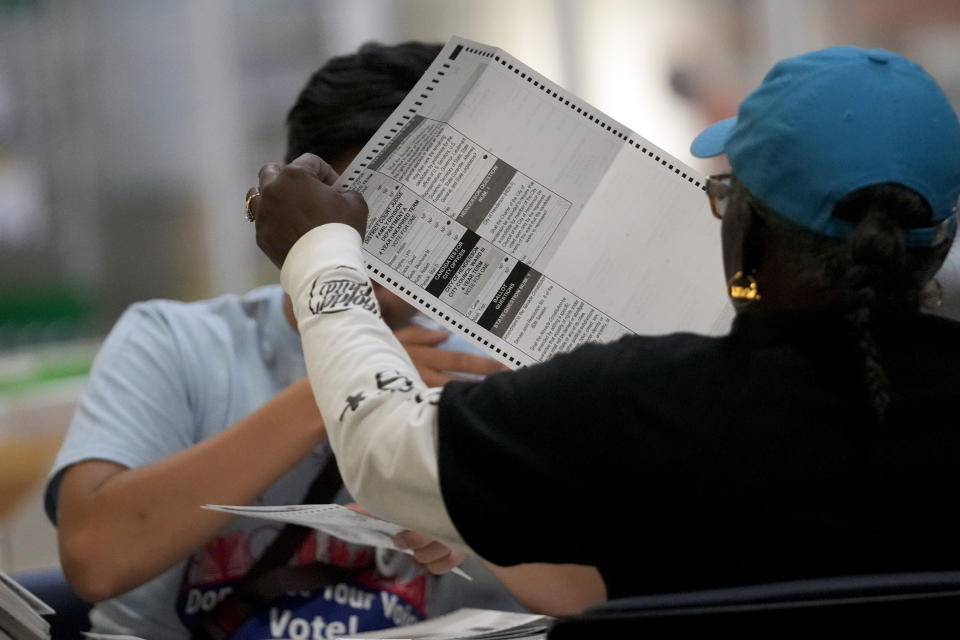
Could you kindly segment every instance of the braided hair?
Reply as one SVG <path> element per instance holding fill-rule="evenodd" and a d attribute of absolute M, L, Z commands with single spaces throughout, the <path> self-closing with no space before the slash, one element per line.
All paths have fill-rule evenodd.
<path fill-rule="evenodd" d="M 928 226 L 933 213 L 926 200 L 916 192 L 902 185 L 890 183 L 869 186 L 850 193 L 835 205 L 833 216 L 854 223 L 855 229 L 845 241 L 816 234 L 801 228 L 778 215 L 751 196 L 741 184 L 734 183 L 762 221 L 763 227 L 792 249 L 789 275 L 798 286 L 830 292 L 829 300 L 839 307 L 848 330 L 852 349 L 861 363 L 862 394 L 876 424 L 883 425 L 891 400 L 888 379 L 876 338 L 877 322 L 884 319 L 916 313 L 922 307 L 926 291 L 952 244 L 952 235 L 930 248 L 916 248 L 905 245 L 902 230 Z"/>
<path fill-rule="evenodd" d="M 307 152 L 329 159 L 345 149 L 365 144 L 413 87 L 441 50 L 441 45 L 410 42 L 389 46 L 371 42 L 363 45 L 356 53 L 332 58 L 312 75 L 287 115 L 288 137 L 286 155 L 287 162 Z"/>

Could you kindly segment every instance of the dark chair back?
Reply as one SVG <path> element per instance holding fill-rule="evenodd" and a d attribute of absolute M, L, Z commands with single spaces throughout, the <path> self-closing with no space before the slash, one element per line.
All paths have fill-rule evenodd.
<path fill-rule="evenodd" d="M 632 638 L 663 631 L 673 634 L 691 632 L 753 632 L 778 635 L 785 632 L 824 633 L 835 629 L 837 624 L 861 632 L 885 632 L 903 628 L 929 629 L 943 623 L 953 630 L 960 611 L 960 572 L 928 572 L 827 578 L 681 593 L 632 597 L 610 601 L 589 610 L 581 615 L 558 620 L 548 635 L 548 640 L 576 640 L 603 638 Z"/>

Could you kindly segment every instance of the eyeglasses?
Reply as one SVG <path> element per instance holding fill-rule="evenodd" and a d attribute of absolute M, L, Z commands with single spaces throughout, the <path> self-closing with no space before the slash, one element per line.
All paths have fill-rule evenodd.
<path fill-rule="evenodd" d="M 724 174 L 718 174 L 709 176 L 706 184 L 706 192 L 709 199 L 712 214 L 715 218 L 722 219 L 729 203 L 729 196 L 732 186 L 732 174 L 726 173 Z"/>

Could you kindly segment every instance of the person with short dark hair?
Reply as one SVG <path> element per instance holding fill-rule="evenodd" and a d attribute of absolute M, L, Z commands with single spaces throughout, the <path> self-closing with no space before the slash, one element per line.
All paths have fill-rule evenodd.
<path fill-rule="evenodd" d="M 288 504 L 302 501 L 317 474 L 333 464 L 322 421 L 307 383 L 300 342 L 288 298 L 278 285 L 191 303 L 155 300 L 134 304 L 119 320 L 101 348 L 47 486 L 47 513 L 57 523 L 62 567 L 74 591 L 95 604 L 91 616 L 94 632 L 131 634 L 152 639 L 186 638 L 211 621 L 211 612 L 236 590 L 261 592 L 241 582 L 275 538 L 281 525 L 200 509 L 203 504 Z M 474 584 L 454 575 L 433 576 L 456 565 L 463 556 L 409 531 L 424 567 L 407 555 L 347 543 L 312 533 L 276 563 L 310 570 L 308 583 L 276 580 L 283 595 L 238 621 L 231 638 L 298 637 L 305 625 L 325 637 L 410 622 L 463 606 L 518 609 L 517 601 L 475 561 L 467 570 L 478 578 Z M 335 58 L 318 71 L 303 90 L 288 119 L 290 153 L 318 149 L 344 165 L 418 79 L 440 47 L 410 42 L 399 46 L 365 45 L 358 54 Z M 418 322 L 414 309 L 385 294 L 380 303 L 385 319 L 425 378 L 442 385 L 454 371 L 482 375 L 504 368 L 479 354 L 466 342 Z M 339 502 L 350 501 L 337 479 L 323 478 Z M 326 580 L 309 564 L 321 560 L 332 579 Z M 310 589 L 309 598 L 284 593 Z"/>
<path fill-rule="evenodd" d="M 725 277 L 738 314 L 728 336 L 687 335 L 626 336 L 612 344 L 589 344 L 535 366 L 433 389 L 420 382 L 375 314 L 357 306 L 335 314 L 312 313 L 307 304 L 307 284 L 335 278 L 366 282 L 360 248 L 368 211 L 360 193 L 336 191 L 322 180 L 330 173 L 324 161 L 310 155 L 262 169 L 254 217 L 259 247 L 278 265 L 300 325 L 310 381 L 347 483 L 360 505 L 499 564 L 536 561 L 596 564 L 612 597 L 843 575 L 957 569 L 960 520 L 950 504 L 960 479 L 960 432 L 955 427 L 960 391 L 960 323 L 920 312 L 931 281 L 956 235 L 960 172 L 960 121 L 939 87 L 919 66 L 887 50 L 835 47 L 779 61 L 731 118 L 706 129 L 691 145 L 695 156 L 728 155 L 733 174 L 711 178 L 707 194 L 721 227 Z M 368 398 L 360 410 L 336 419 L 346 394 L 366 391 L 378 368 L 399 369 L 416 382 L 410 392 Z M 345 347 L 317 351 L 320 343 Z"/>
<path fill-rule="evenodd" d="M 412 41 L 389 46 L 373 42 L 362 45 L 356 53 L 332 58 L 312 75 L 287 114 L 288 143 L 285 156 L 287 163 L 306 152 L 332 160 L 347 150 L 361 148 L 401 102 L 442 48 L 440 44 L 431 44 Z"/>

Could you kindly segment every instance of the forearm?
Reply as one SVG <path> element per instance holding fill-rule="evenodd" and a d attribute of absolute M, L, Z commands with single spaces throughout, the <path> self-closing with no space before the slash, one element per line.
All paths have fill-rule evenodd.
<path fill-rule="evenodd" d="M 293 299 L 310 380 L 346 485 L 357 501 L 372 513 L 461 548 L 463 544 L 448 517 L 439 490 L 436 454 L 436 391 L 428 391 L 399 343 L 379 317 L 363 266 L 359 235 L 347 226 L 334 224 L 316 228 L 301 239 L 287 257 L 282 273 L 283 286 Z"/>
<path fill-rule="evenodd" d="M 66 471 L 60 489 L 58 519 L 61 560 L 68 579 L 90 601 L 111 597 L 146 582 L 208 542 L 231 519 L 229 515 L 200 509 L 204 503 L 247 504 L 253 501 L 324 438 L 323 426 L 305 380 L 296 383 L 256 411 L 219 434 L 173 456 L 141 468 L 129 469 L 104 461 L 84 461 Z"/>
<path fill-rule="evenodd" d="M 605 600 L 607 596 L 605 584 L 596 568 L 584 565 L 531 563 L 505 567 L 483 561 L 490 570 L 521 604 L 532 612 L 554 616 L 573 615 Z"/>

